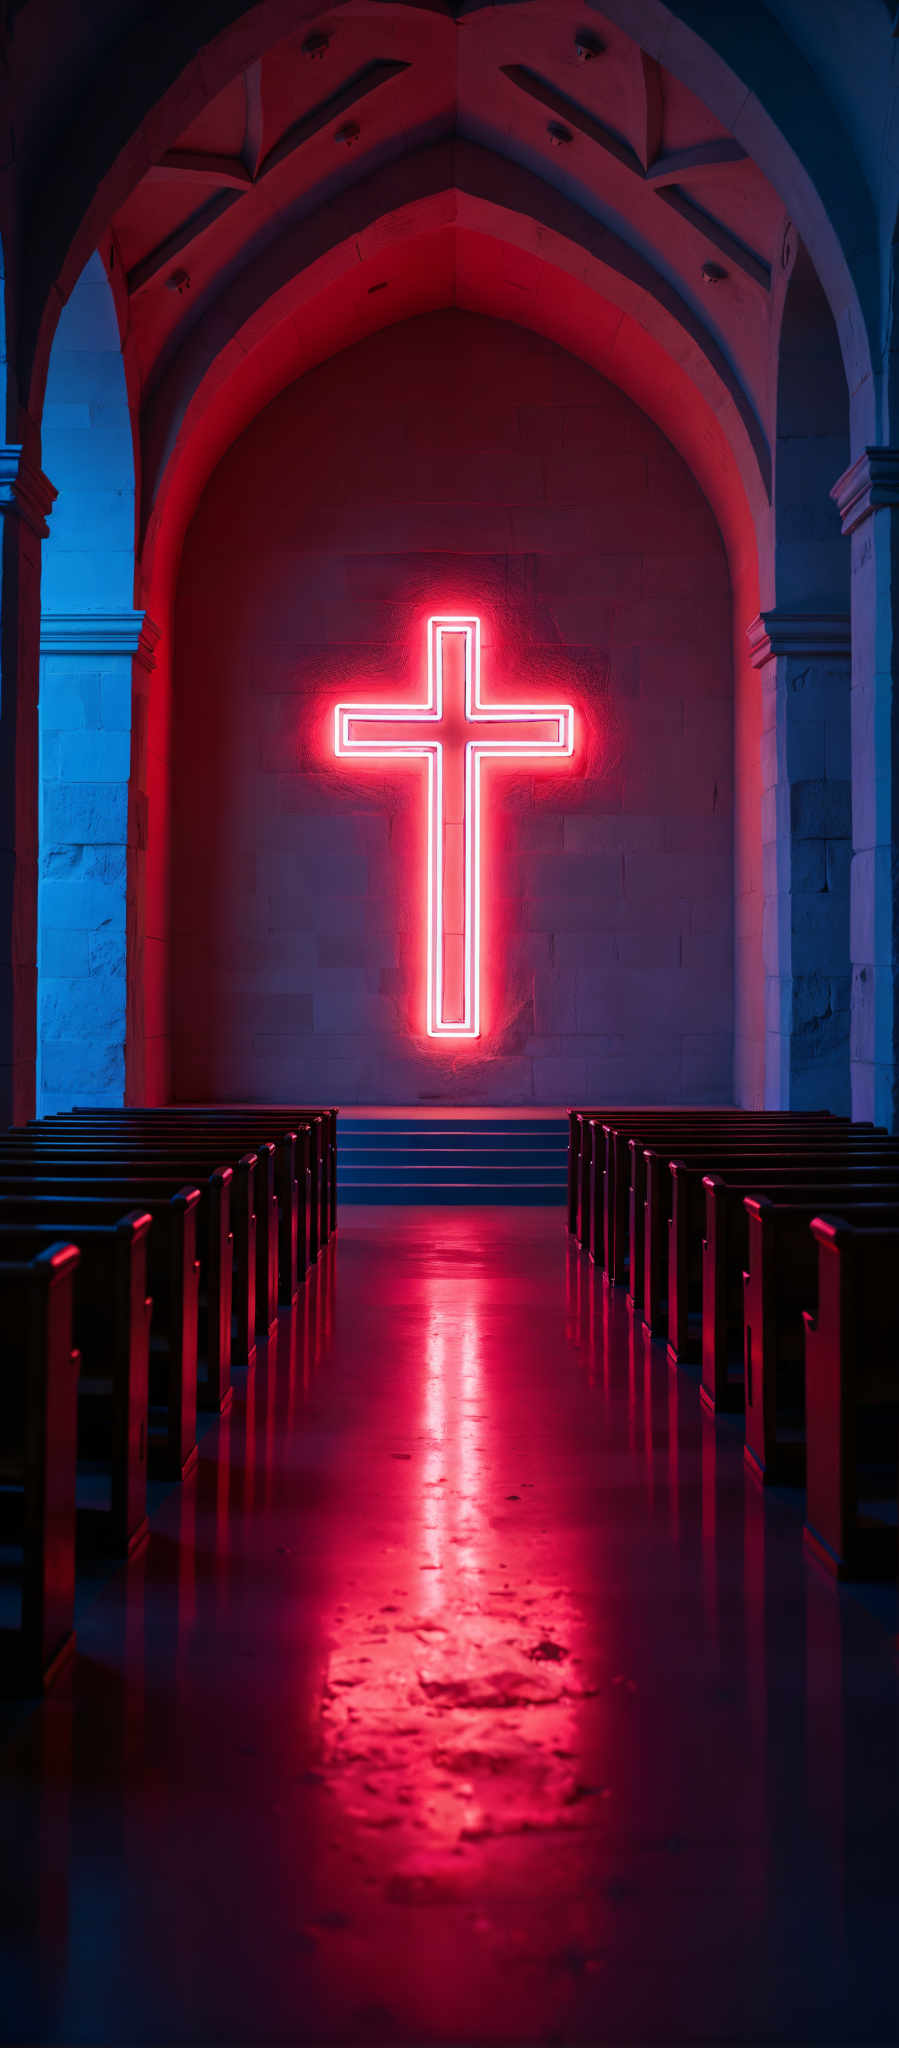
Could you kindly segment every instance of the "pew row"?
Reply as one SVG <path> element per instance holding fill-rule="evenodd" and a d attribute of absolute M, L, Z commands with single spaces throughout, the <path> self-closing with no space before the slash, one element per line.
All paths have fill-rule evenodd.
<path fill-rule="evenodd" d="M 195 1250 L 199 1264 L 199 1363 L 197 1377 L 198 1400 L 200 1407 L 223 1413 L 231 1404 L 231 1298 L 233 1251 L 230 1223 L 230 1168 L 218 1168 L 200 1186 Z M 181 1193 L 184 1185 L 180 1177 L 171 1173 L 135 1170 L 130 1176 L 121 1168 L 113 1172 L 78 1167 L 74 1162 L 45 1166 L 0 1160 L 0 1205 L 43 1194 L 72 1203 L 100 1195 L 119 1201 L 122 1213 L 139 1205 L 143 1208 Z"/>
<path fill-rule="evenodd" d="M 0 1263 L 0 1312 L 2 1379 L 0 1394 L 0 1540 L 4 1564 L 0 1593 L 0 1688 L 6 1693 L 38 1693 L 56 1677 L 74 1651 L 75 1529 L 75 1459 L 79 1360 L 72 1343 L 74 1286 L 80 1255 L 73 1245 L 56 1242 L 29 1259 Z"/>
<path fill-rule="evenodd" d="M 186 1122 L 202 1122 L 208 1127 L 244 1129 L 256 1135 L 275 1138 L 284 1130 L 309 1129 L 310 1137 L 317 1139 L 318 1170 L 321 1192 L 317 1222 L 310 1221 L 310 1229 L 316 1234 L 316 1251 L 337 1226 L 337 1140 L 339 1111 L 335 1108 L 312 1105 L 232 1104 L 177 1104 L 154 1108 L 119 1110 L 109 1109 L 66 1112 L 65 1116 L 128 1117 L 149 1121 L 164 1118 Z"/>
<path fill-rule="evenodd" d="M 292 1111 L 263 1108 L 244 1110 L 227 1106 L 223 1109 L 178 1107 L 148 1110 L 98 1110 L 69 1112 L 48 1121 L 44 1128 L 81 1129 L 100 1135 L 114 1126 L 135 1135 L 148 1130 L 180 1139 L 183 1134 L 217 1136 L 231 1144 L 274 1142 L 276 1154 L 276 1188 L 279 1204 L 280 1254 L 280 1303 L 287 1306 L 297 1297 L 298 1285 L 336 1224 L 336 1146 L 337 1112 Z M 312 1191 L 317 1182 L 317 1199 Z"/>
<path fill-rule="evenodd" d="M 679 1145 L 675 1154 L 670 1148 L 645 1147 L 644 1258 L 643 1324 L 653 1336 L 667 1336 L 675 1362 L 688 1356 L 690 1343 L 689 1321 L 691 1308 L 701 1309 L 701 1248 L 705 1223 L 704 1179 L 708 1173 L 744 1174 L 747 1192 L 753 1192 L 753 1179 L 761 1185 L 770 1173 L 801 1170 L 799 1177 L 824 1179 L 851 1166 L 875 1165 L 899 1154 L 899 1148 L 881 1134 L 855 1130 L 793 1129 L 788 1136 L 721 1139 Z"/>
<path fill-rule="evenodd" d="M 897 1467 L 899 1463 L 899 1298 L 895 1289 L 899 1257 L 899 1226 L 862 1228 L 849 1220 L 819 1216 L 810 1224 L 818 1255 L 817 1309 L 804 1312 L 806 1403 L 806 1545 L 815 1558 L 837 1578 L 895 1576 L 897 1565 Z"/>
<path fill-rule="evenodd" d="M 39 1125 L 22 1132 L 8 1132 L 0 1138 L 0 1172 L 17 1169 L 19 1162 L 106 1179 L 143 1173 L 173 1177 L 184 1183 L 204 1185 L 219 1168 L 230 1173 L 232 1355 L 236 1364 L 251 1365 L 255 1351 L 257 1333 L 267 1335 L 277 1318 L 277 1200 L 274 1189 L 274 1160 L 271 1146 L 225 1158 L 228 1148 L 214 1141 L 179 1142 L 116 1131 L 105 1137 L 71 1130 L 62 1136 Z"/>
<path fill-rule="evenodd" d="M 147 1288 L 152 1302 L 148 1368 L 147 1466 L 150 1476 L 180 1480 L 192 1470 L 197 1458 L 198 1311 L 200 1266 L 197 1256 L 197 1223 L 200 1200 L 199 1189 L 185 1187 L 168 1196 L 142 1198 L 140 1210 L 151 1218 L 147 1246 Z M 76 1244 L 83 1230 L 112 1229 L 135 1208 L 132 1197 L 114 1194 L 74 1196 L 68 1187 L 62 1194 L 35 1193 L 29 1183 L 19 1196 L 0 1196 L 0 1227 L 46 1229 L 58 1239 L 68 1230 Z"/>
<path fill-rule="evenodd" d="M 151 1300 L 147 1293 L 147 1255 L 151 1218 L 147 1213 L 133 1212 L 109 1224 L 65 1225 L 80 1255 L 74 1283 L 74 1341 L 79 1357 L 77 1444 L 79 1468 L 99 1461 L 108 1497 L 101 1503 L 78 1501 L 78 1539 L 91 1530 L 111 1553 L 128 1556 L 144 1545 L 148 1534 L 146 1500 Z M 59 1228 L 52 1224 L 9 1224 L 0 1210 L 0 1261 L 26 1263 L 58 1242 Z"/>
<path fill-rule="evenodd" d="M 812 1175 L 806 1166 L 748 1174 L 732 1170 L 704 1177 L 706 1220 L 702 1251 L 701 1395 L 710 1409 L 738 1409 L 744 1405 L 744 1367 L 749 1329 L 752 1356 L 758 1365 L 764 1325 L 770 1342 L 779 1330 L 789 1340 L 789 1302 L 795 1290 L 800 1297 L 791 1342 L 793 1356 L 802 1353 L 799 1308 L 813 1305 L 817 1273 L 808 1226 L 820 1209 L 899 1202 L 899 1156 L 881 1162 L 832 1168 Z M 772 1286 L 774 1264 L 786 1261 L 784 1300 Z M 754 1226 L 759 1210 L 766 1220 L 760 1233 Z"/>
<path fill-rule="evenodd" d="M 746 1443 L 743 1456 L 750 1471 L 763 1483 L 804 1484 L 806 1462 L 805 1315 L 818 1316 L 819 1245 L 810 1225 L 822 1209 L 841 1208 L 841 1218 L 858 1230 L 899 1228 L 899 1181 L 891 1191 L 858 1186 L 852 1190 L 817 1190 L 797 1200 L 797 1190 L 778 1200 L 746 1198 L 748 1269 L 743 1273 Z"/>

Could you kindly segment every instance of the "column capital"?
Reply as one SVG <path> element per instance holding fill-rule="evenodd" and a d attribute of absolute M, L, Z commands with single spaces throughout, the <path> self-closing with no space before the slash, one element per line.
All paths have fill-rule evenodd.
<path fill-rule="evenodd" d="M 155 666 L 155 652 L 162 630 L 145 611 L 123 610 L 114 612 L 44 613 L 41 620 L 41 655 L 76 655 L 81 657 L 123 655 L 133 656 L 148 672 Z"/>
<path fill-rule="evenodd" d="M 853 464 L 840 476 L 830 492 L 840 514 L 843 534 L 847 536 L 872 513 L 883 508 L 899 505 L 899 447 L 867 447 Z"/>
<path fill-rule="evenodd" d="M 752 665 L 759 670 L 773 659 L 784 656 L 806 659 L 844 657 L 848 659 L 851 653 L 851 623 L 849 612 L 821 613 L 797 613 L 776 609 L 757 615 L 747 629 Z"/>
<path fill-rule="evenodd" d="M 23 519 L 40 540 L 48 537 L 49 528 L 47 523 L 57 492 L 46 476 L 25 454 L 22 444 L 0 444 L 0 517 L 10 512 Z"/>

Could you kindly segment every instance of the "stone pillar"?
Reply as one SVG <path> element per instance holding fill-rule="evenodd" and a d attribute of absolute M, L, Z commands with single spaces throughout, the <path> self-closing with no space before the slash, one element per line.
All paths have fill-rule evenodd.
<path fill-rule="evenodd" d="M 26 456 L 21 446 L 0 445 L 0 734 L 0 1125 L 26 1121 L 35 1111 L 38 760 L 37 735 L 41 544 L 48 534 L 47 521 L 56 493 L 46 477 Z"/>
<path fill-rule="evenodd" d="M 850 622 L 848 616 L 771 611 L 758 616 L 748 630 L 753 665 L 760 670 L 763 695 L 762 740 L 763 943 L 766 980 L 766 1108 L 850 1110 L 850 868 L 851 844 L 850 725 Z"/>
<path fill-rule="evenodd" d="M 899 449 L 869 447 L 841 477 L 831 492 L 840 512 L 844 534 L 851 537 L 852 682 L 851 695 L 851 746 L 853 841 L 851 895 L 852 1018 L 851 1065 L 853 1115 L 896 1129 L 899 1122 L 899 1076 L 897 1072 L 899 1013 L 896 998 L 897 926 L 899 895 L 895 866 L 897 753 L 899 740 L 894 672 L 897 643 L 897 568 L 899 564 Z"/>
<path fill-rule="evenodd" d="M 157 632 L 142 611 L 112 613 L 44 615 L 41 625 L 40 723 L 39 1038 L 38 1063 L 40 1109 L 47 1114 L 79 1103 L 121 1105 L 125 1098 L 129 826 L 134 667 L 151 668 Z"/>

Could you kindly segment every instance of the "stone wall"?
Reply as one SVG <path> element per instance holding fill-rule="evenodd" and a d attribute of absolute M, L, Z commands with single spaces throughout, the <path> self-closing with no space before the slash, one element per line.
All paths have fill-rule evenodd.
<path fill-rule="evenodd" d="M 153 642 L 144 632 L 144 614 L 134 610 L 134 466 L 131 425 L 116 311 L 101 259 L 93 255 L 61 315 L 51 357 L 44 421 L 44 456 L 58 493 L 44 550 L 41 587 L 40 752 L 40 854 L 38 884 L 38 1103 L 43 1114 L 80 1103 L 115 1104 L 124 1100 L 126 1029 L 126 910 L 133 667 Z"/>
<path fill-rule="evenodd" d="M 173 1043 L 175 1096 L 307 1096 L 351 1102 L 729 1099 L 732 1087 L 732 670 L 730 599 L 724 551 L 711 514 L 681 459 L 644 415 L 586 366 L 526 331 L 451 311 L 388 330 L 313 371 L 274 402 L 230 451 L 209 484 L 186 541 L 174 625 Z M 504 770 L 494 778 L 486 829 L 485 1031 L 475 1046 L 439 1049 L 423 1035 L 423 800 L 417 777 L 391 766 L 352 767 L 332 756 L 332 709 L 338 698 L 420 694 L 425 617 L 438 610 L 478 611 L 484 624 L 484 696 L 564 698 L 575 703 L 580 742 L 565 772 Z"/>

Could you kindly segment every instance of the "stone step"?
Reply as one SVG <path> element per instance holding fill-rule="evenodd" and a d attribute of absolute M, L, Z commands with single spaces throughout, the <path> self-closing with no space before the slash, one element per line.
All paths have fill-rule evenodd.
<path fill-rule="evenodd" d="M 537 1204 L 543 1202 L 561 1208 L 567 1187 L 567 1119 L 532 1116 L 523 1113 L 485 1117 L 456 1116 L 440 1109 L 431 1114 L 367 1117 L 341 1113 L 338 1130 L 338 1196 L 344 1202 Z"/>

